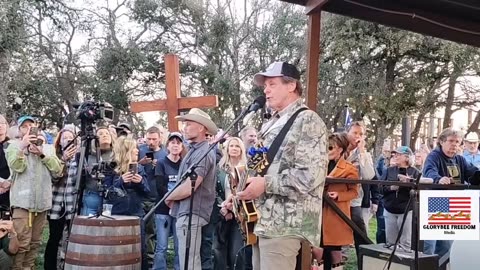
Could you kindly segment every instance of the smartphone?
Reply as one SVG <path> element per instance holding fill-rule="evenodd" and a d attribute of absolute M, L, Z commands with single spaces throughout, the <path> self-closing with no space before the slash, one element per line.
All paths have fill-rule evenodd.
<path fill-rule="evenodd" d="M 10 211 L 1 211 L 1 215 L 0 219 L 3 220 L 11 220 L 11 215 Z"/>
<path fill-rule="evenodd" d="M 153 160 L 154 158 L 154 153 L 152 152 L 147 152 L 146 155 L 146 157 Z"/>
<path fill-rule="evenodd" d="M 37 136 L 38 134 L 38 127 L 34 126 L 33 125 L 30 129 L 29 135 L 33 135 Z"/>
<path fill-rule="evenodd" d="M 129 166 L 129 172 L 133 174 L 138 174 L 138 164 L 136 163 L 130 163 Z"/>

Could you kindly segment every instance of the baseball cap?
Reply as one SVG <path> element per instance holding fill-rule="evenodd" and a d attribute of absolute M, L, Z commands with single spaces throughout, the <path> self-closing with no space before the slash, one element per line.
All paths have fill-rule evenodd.
<path fill-rule="evenodd" d="M 119 123 L 117 127 L 118 129 L 122 129 L 124 128 L 130 130 L 128 131 L 132 131 L 130 124 L 126 123 Z"/>
<path fill-rule="evenodd" d="M 20 117 L 17 122 L 18 124 L 18 126 L 20 126 L 26 121 L 30 121 L 34 123 L 37 121 L 31 116 L 27 115 L 24 116 Z"/>
<path fill-rule="evenodd" d="M 300 73 L 297 68 L 293 65 L 286 62 L 274 62 L 267 68 L 265 72 L 258 73 L 254 75 L 254 84 L 258 86 L 263 86 L 266 77 L 280 77 L 285 76 L 293 78 L 297 80 L 301 79 L 300 78 Z"/>
<path fill-rule="evenodd" d="M 174 138 L 178 138 L 182 143 L 183 141 L 183 135 L 179 132 L 171 132 L 168 136 L 167 141 L 169 141 Z"/>
<path fill-rule="evenodd" d="M 411 149 L 409 147 L 405 146 L 401 146 L 396 149 L 397 150 L 392 151 L 392 153 L 397 153 L 407 155 L 413 155 L 413 153 Z"/>

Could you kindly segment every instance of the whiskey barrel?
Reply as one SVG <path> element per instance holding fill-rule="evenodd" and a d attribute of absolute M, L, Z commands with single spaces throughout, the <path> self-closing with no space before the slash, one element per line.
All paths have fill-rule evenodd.
<path fill-rule="evenodd" d="M 83 216 L 78 216 L 74 219 L 65 257 L 65 269 L 70 270 L 105 269 L 125 270 L 129 269 L 141 269 L 141 243 L 140 220 L 138 217 L 124 216 L 112 216 L 112 220 L 104 217 L 94 218 L 90 218 Z"/>

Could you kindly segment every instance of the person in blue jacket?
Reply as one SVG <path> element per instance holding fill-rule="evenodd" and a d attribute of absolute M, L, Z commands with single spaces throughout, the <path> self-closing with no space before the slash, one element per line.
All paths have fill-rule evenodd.
<path fill-rule="evenodd" d="M 145 213 L 142 205 L 142 201 L 150 191 L 146 176 L 142 166 L 138 166 L 138 150 L 136 140 L 128 136 L 121 136 L 116 141 L 114 148 L 114 160 L 116 163 L 116 167 L 112 173 L 107 175 L 104 180 L 108 190 L 112 190 L 112 187 L 123 192 L 123 196 L 115 196 L 106 202 L 112 205 L 111 215 L 122 215 L 135 216 L 142 218 Z M 141 225 L 142 255 L 142 269 L 148 269 L 145 239 L 145 225 L 142 220 Z"/>
<path fill-rule="evenodd" d="M 463 135 L 460 131 L 454 129 L 448 128 L 441 132 L 437 140 L 437 146 L 426 158 L 423 170 L 423 175 L 424 177 L 433 179 L 434 183 L 444 185 L 458 183 L 464 184 L 478 181 L 476 172 L 478 169 L 472 164 L 466 161 L 462 155 L 457 154 L 462 141 Z M 449 252 L 453 241 L 445 240 L 428 240 L 424 242 L 424 254 L 437 254 L 441 257 Z"/>

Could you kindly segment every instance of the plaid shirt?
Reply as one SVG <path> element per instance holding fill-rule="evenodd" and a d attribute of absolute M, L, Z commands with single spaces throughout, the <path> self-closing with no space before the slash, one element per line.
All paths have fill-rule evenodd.
<path fill-rule="evenodd" d="M 65 216 L 66 220 L 70 220 L 72 216 L 73 205 L 75 197 L 73 193 L 75 189 L 75 186 L 77 174 L 77 162 L 73 159 L 66 164 L 65 163 L 67 174 L 62 177 L 66 177 L 66 182 L 62 185 L 54 185 L 52 189 L 53 189 L 53 196 L 52 207 L 50 211 L 50 219 L 58 220 Z"/>

